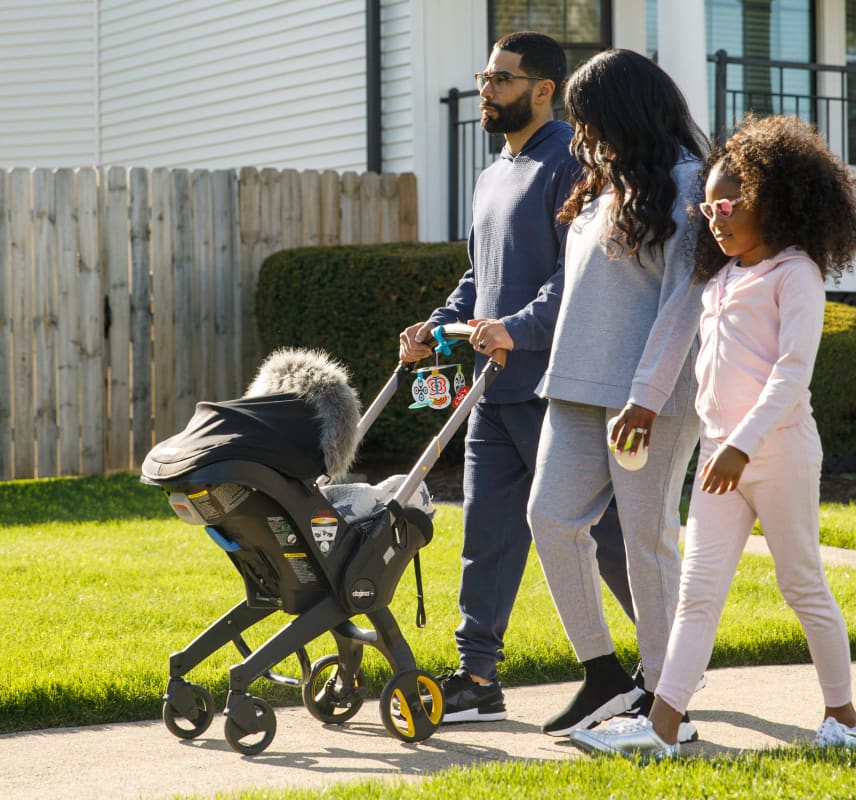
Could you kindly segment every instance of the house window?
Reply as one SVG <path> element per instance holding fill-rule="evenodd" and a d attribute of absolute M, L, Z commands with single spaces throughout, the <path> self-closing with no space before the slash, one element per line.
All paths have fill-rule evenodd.
<path fill-rule="evenodd" d="M 488 14 L 489 48 L 502 36 L 517 31 L 531 30 L 543 32 L 551 36 L 561 44 L 566 54 L 570 71 L 595 54 L 611 46 L 611 0 L 488 0 Z"/>
<path fill-rule="evenodd" d="M 810 63 L 815 60 L 815 0 L 705 0 L 706 47 L 709 56 L 722 49 L 731 57 L 753 59 Z M 730 64 L 727 69 L 728 107 L 728 128 L 750 111 L 760 114 L 795 114 L 814 122 L 815 106 L 812 100 L 815 90 L 813 74 L 807 70 L 743 64 Z M 657 0 L 646 0 L 646 43 L 649 56 L 656 59 L 657 41 Z M 710 120 L 714 121 L 714 66 L 709 66 L 710 105 Z M 848 8 L 854 3 L 848 0 Z"/>
<path fill-rule="evenodd" d="M 809 63 L 815 59 L 814 8 L 813 0 L 705 0 L 707 49 L 709 54 L 723 49 L 731 56 L 750 59 L 781 60 Z M 813 121 L 814 108 L 808 98 L 814 94 L 813 77 L 808 70 L 780 69 L 774 67 L 731 64 L 728 68 L 727 84 L 737 92 L 733 109 L 736 120 L 750 110 L 760 115 L 777 114 L 795 114 Z M 709 77 L 713 80 L 713 66 Z"/>

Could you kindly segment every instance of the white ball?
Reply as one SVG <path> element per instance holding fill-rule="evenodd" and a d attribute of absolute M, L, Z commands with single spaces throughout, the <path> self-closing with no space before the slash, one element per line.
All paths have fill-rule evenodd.
<path fill-rule="evenodd" d="M 617 451 L 615 445 L 610 442 L 612 431 L 618 418 L 614 417 L 607 422 L 607 441 L 608 447 L 613 454 L 618 464 L 625 469 L 632 471 L 636 471 L 643 468 L 646 464 L 648 459 L 648 453 L 647 449 L 640 447 L 636 454 L 632 455 L 629 450 L 633 442 L 635 433 L 632 431 L 628 434 L 623 451 Z"/>

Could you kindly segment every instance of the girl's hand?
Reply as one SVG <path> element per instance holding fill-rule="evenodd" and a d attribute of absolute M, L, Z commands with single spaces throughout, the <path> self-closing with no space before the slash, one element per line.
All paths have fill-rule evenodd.
<path fill-rule="evenodd" d="M 736 489 L 742 476 L 742 472 L 749 461 L 749 457 L 737 448 L 729 445 L 721 445 L 707 461 L 704 465 L 701 472 L 701 490 L 713 494 L 722 494 Z"/>
<path fill-rule="evenodd" d="M 652 426 L 657 416 L 656 412 L 628 402 L 617 418 L 611 434 L 610 442 L 616 445 L 616 450 L 623 451 L 628 436 L 633 432 L 633 440 L 629 452 L 635 453 L 641 448 L 648 448 L 650 444 Z"/>

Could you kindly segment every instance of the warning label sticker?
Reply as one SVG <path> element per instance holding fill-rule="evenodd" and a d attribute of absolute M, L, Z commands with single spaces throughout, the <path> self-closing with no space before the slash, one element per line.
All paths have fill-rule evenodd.
<path fill-rule="evenodd" d="M 313 537 L 322 553 L 328 554 L 336 537 L 338 522 L 337 518 L 331 514 L 319 514 L 311 519 L 311 528 Z"/>

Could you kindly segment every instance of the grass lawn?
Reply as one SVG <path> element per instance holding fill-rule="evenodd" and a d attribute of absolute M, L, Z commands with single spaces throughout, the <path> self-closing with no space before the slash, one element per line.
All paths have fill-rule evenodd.
<path fill-rule="evenodd" d="M 0 732 L 58 726 L 159 717 L 169 657 L 243 597 L 243 584 L 226 557 L 201 529 L 175 519 L 158 489 L 143 486 L 131 475 L 113 477 L 0 483 L 0 551 L 5 569 L 0 595 Z M 776 588 L 770 559 L 747 555 L 741 562 L 716 643 L 711 666 L 807 662 L 810 658 L 801 630 Z M 456 606 L 462 514 L 456 506 L 442 505 L 435 518 L 435 539 L 422 553 L 428 624 L 423 630 L 415 627 L 416 600 L 412 569 L 405 572 L 392 606 L 421 668 L 437 673 L 457 663 L 453 632 L 459 621 Z M 506 640 L 508 660 L 501 666 L 501 678 L 508 686 L 581 677 L 533 554 L 529 561 L 517 607 Z M 190 678 L 210 689 L 221 707 L 228 687 L 227 669 L 241 659 L 226 647 L 191 672 Z M 633 629 L 610 596 L 605 604 L 620 658 L 630 667 L 638 659 Z M 856 637 L 856 585 L 844 567 L 829 567 L 829 580 L 851 630 Z M 363 665 L 371 692 L 376 695 L 389 676 L 388 665 L 377 652 L 368 647 Z M 259 682 L 252 690 L 276 704 L 300 703 L 299 691 Z M 276 614 L 253 629 L 247 638 L 256 647 L 288 620 Z M 327 634 L 308 646 L 313 659 L 335 650 Z M 853 508 L 842 512 L 837 526 L 852 531 L 856 518 Z M 278 671 L 298 674 L 291 658 Z"/>
<path fill-rule="evenodd" d="M 472 768 L 453 769 L 422 778 L 415 782 L 373 780 L 332 785 L 322 790 L 260 790 L 215 795 L 218 800 L 346 800 L 357 797 L 363 800 L 459 800 L 463 798 L 524 798 L 528 800 L 555 800 L 559 798 L 602 798 L 606 800 L 686 800 L 691 797 L 712 800 L 788 800 L 792 798 L 853 798 L 856 793 L 856 752 L 844 750 L 822 751 L 808 747 L 795 747 L 736 756 L 718 756 L 712 759 L 686 758 L 671 762 L 643 765 L 623 759 L 603 758 L 585 758 L 533 763 L 515 762 L 489 763 Z"/>

